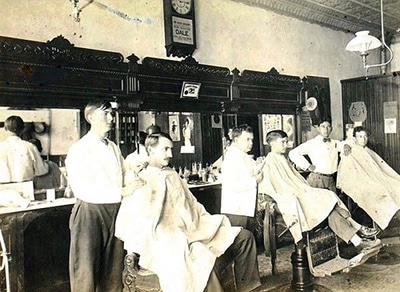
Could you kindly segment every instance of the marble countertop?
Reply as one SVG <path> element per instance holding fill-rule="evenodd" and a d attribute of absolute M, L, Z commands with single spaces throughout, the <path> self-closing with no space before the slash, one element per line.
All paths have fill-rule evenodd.
<path fill-rule="evenodd" d="M 222 185 L 220 181 L 212 182 L 213 183 L 209 182 L 195 181 L 197 182 L 189 182 L 188 185 L 189 189 L 195 188 L 206 187 Z"/>
<path fill-rule="evenodd" d="M 47 201 L 48 200 L 35 201 L 31 201 L 31 202 L 28 207 L 20 207 L 0 206 L 0 215 L 14 213 L 23 212 L 40 209 L 57 207 L 61 206 L 70 205 L 74 204 L 76 199 L 74 198 L 68 198 L 62 197 L 64 198 L 58 198 L 51 202 Z"/>
<path fill-rule="evenodd" d="M 8 206 L 0 206 L 0 215 L 14 213 L 22 212 L 41 209 L 57 207 L 67 205 L 71 205 L 75 203 L 76 199 L 74 198 L 68 198 L 62 197 L 60 198 L 56 198 L 54 201 L 40 200 L 31 201 L 28 207 Z M 222 183 L 218 181 L 214 182 L 199 182 L 192 182 L 188 183 L 189 189 L 194 189 L 198 188 L 207 187 L 218 186 Z"/>

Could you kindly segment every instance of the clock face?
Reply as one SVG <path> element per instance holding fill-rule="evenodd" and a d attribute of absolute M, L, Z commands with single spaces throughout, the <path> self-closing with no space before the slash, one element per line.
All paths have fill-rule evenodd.
<path fill-rule="evenodd" d="M 191 0 L 172 0 L 172 6 L 175 11 L 180 14 L 186 14 L 190 12 L 191 8 Z"/>

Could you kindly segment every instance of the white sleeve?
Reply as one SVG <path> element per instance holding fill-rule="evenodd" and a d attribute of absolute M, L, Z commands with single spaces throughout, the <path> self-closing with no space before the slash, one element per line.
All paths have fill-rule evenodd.
<path fill-rule="evenodd" d="M 308 155 L 311 150 L 312 146 L 310 142 L 308 141 L 304 143 L 289 151 L 288 155 L 291 161 L 297 165 L 295 166 L 297 166 L 304 170 L 307 170 L 311 164 L 309 162 L 304 156 L 304 155 Z"/>

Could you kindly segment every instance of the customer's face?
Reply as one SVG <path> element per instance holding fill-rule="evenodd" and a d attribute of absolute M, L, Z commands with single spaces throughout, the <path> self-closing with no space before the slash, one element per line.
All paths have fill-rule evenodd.
<path fill-rule="evenodd" d="M 149 152 L 149 163 L 152 167 L 153 166 L 161 168 L 168 165 L 172 156 L 172 152 L 173 142 L 168 139 L 164 137 L 160 137 L 159 140 L 158 144 L 154 146 L 149 146 L 148 150 Z"/>
<path fill-rule="evenodd" d="M 285 154 L 287 149 L 288 138 L 286 137 L 284 138 L 277 138 L 274 140 L 270 142 L 271 150 L 271 152 L 279 154 Z"/>
<path fill-rule="evenodd" d="M 364 131 L 359 131 L 361 132 L 356 132 L 355 136 L 356 144 L 360 146 L 365 147 L 367 145 L 368 141 L 368 134 Z"/>
<path fill-rule="evenodd" d="M 328 122 L 324 122 L 319 125 L 318 130 L 321 135 L 321 136 L 325 137 L 329 137 L 329 136 L 332 131 L 332 127 L 330 123 Z"/>
<path fill-rule="evenodd" d="M 235 138 L 235 144 L 238 148 L 244 152 L 248 152 L 251 151 L 253 145 L 253 141 L 254 137 L 253 133 L 245 132 L 247 131 L 242 131 L 240 135 Z"/>

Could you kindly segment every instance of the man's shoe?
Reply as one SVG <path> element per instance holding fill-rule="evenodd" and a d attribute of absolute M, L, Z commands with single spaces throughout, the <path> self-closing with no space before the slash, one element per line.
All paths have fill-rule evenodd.
<path fill-rule="evenodd" d="M 356 247 L 359 251 L 372 249 L 381 245 L 381 241 L 380 239 L 370 240 L 366 239 L 362 239 L 362 242 Z"/>
<path fill-rule="evenodd" d="M 367 238 L 371 238 L 375 236 L 379 233 L 380 230 L 377 228 L 372 228 L 365 226 L 361 226 L 360 230 L 358 232 L 361 237 Z"/>

